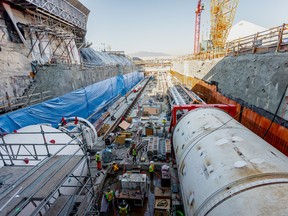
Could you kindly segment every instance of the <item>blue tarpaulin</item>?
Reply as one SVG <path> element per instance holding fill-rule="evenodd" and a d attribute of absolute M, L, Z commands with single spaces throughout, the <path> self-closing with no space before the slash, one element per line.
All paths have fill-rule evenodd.
<path fill-rule="evenodd" d="M 69 117 L 78 116 L 84 118 L 86 118 L 100 109 L 120 94 L 124 95 L 143 78 L 143 74 L 136 71 L 132 73 L 114 77 L 104 80 L 81 89 L 79 89 L 64 95 L 29 107 L 25 108 L 0 116 L 0 132 L 11 132 L 20 128 L 30 125 L 44 123 L 52 124 L 55 128 L 61 120 L 62 117 Z M 98 116 L 100 116 L 99 112 Z"/>

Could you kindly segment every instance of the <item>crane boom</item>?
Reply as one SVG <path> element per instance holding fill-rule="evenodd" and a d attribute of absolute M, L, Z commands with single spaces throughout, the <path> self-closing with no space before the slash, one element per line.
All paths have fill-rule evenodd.
<path fill-rule="evenodd" d="M 220 52 L 224 50 L 226 41 L 230 30 L 232 26 L 239 0 L 211 0 L 210 6 L 211 26 L 210 35 L 213 47 L 213 51 Z"/>

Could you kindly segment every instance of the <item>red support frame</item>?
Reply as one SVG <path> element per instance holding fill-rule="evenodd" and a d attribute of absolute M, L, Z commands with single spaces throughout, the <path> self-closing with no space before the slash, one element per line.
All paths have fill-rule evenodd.
<path fill-rule="evenodd" d="M 237 105 L 227 104 L 191 104 L 189 105 L 175 105 L 172 110 L 171 122 L 169 131 L 171 132 L 171 129 L 176 126 L 177 120 L 177 111 L 180 110 L 186 110 L 190 111 L 194 109 L 206 107 L 211 107 L 220 109 L 226 112 L 232 116 L 233 118 L 236 114 Z"/>

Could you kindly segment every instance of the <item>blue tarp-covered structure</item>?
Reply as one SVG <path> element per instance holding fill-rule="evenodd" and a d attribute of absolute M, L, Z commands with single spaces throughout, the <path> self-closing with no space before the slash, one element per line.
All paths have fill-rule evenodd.
<path fill-rule="evenodd" d="M 86 118 L 104 107 L 120 94 L 124 95 L 143 78 L 143 74 L 136 71 L 132 73 L 114 77 L 108 79 L 74 91 L 59 97 L 25 108 L 0 116 L 0 132 L 11 132 L 25 126 L 43 123 L 47 123 L 56 127 L 63 117 L 69 117 L 78 116 L 84 118 Z M 97 116 L 100 116 L 100 111 Z"/>

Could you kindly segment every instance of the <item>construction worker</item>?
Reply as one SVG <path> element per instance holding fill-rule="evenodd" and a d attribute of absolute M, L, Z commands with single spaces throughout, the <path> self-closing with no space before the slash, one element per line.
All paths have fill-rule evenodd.
<path fill-rule="evenodd" d="M 119 167 L 117 163 L 113 163 L 112 169 L 113 167 L 114 176 L 116 176 L 119 170 Z"/>
<path fill-rule="evenodd" d="M 150 161 L 149 170 L 150 175 L 150 179 L 153 180 L 154 174 L 154 162 L 152 161 Z"/>
<path fill-rule="evenodd" d="M 100 153 L 98 150 L 95 156 L 95 158 L 97 165 L 97 169 L 100 170 L 101 170 L 101 164 Z"/>
<path fill-rule="evenodd" d="M 105 197 L 109 204 L 110 203 L 111 203 L 114 198 L 114 191 L 111 189 L 109 187 L 105 193 Z"/>
<path fill-rule="evenodd" d="M 124 199 L 119 205 L 118 207 L 119 209 L 119 214 L 120 216 L 124 216 L 128 215 L 128 205 Z"/>
<path fill-rule="evenodd" d="M 137 153 L 136 147 L 135 146 L 132 150 L 133 162 L 134 163 L 136 163 L 136 159 Z"/>
<path fill-rule="evenodd" d="M 163 126 L 163 131 L 164 137 L 166 137 L 166 133 L 165 129 L 166 123 L 166 119 L 163 118 L 162 120 Z"/>

